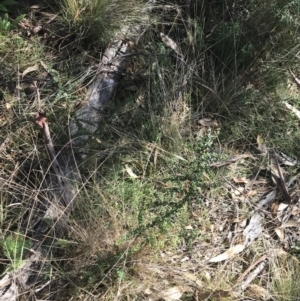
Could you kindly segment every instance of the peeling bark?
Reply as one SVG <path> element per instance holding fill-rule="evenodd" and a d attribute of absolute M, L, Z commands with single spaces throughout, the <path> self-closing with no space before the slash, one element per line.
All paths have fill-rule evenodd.
<path fill-rule="evenodd" d="M 98 69 L 98 74 L 95 80 L 89 90 L 85 101 L 81 108 L 76 111 L 73 118 L 70 122 L 69 128 L 72 139 L 72 145 L 75 152 L 80 154 L 84 153 L 89 136 L 93 134 L 97 129 L 101 120 L 101 112 L 105 107 L 111 98 L 124 70 L 125 64 L 123 55 L 127 53 L 128 49 L 128 44 L 122 40 L 115 40 L 107 49 L 103 55 L 103 57 Z"/>

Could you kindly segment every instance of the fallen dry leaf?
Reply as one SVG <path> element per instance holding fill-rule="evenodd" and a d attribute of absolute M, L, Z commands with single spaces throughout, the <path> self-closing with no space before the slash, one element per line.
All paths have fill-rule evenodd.
<path fill-rule="evenodd" d="M 275 232 L 279 238 L 282 243 L 284 240 L 285 235 L 284 234 L 284 229 L 280 228 L 277 228 L 276 227 Z"/>
<path fill-rule="evenodd" d="M 153 292 L 150 288 L 146 288 L 144 291 L 144 294 L 149 295 L 153 293 Z"/>
<path fill-rule="evenodd" d="M 278 206 L 277 210 L 277 214 L 273 215 L 273 216 L 278 218 L 278 220 L 282 220 L 280 219 L 282 218 L 284 214 L 284 210 L 288 207 L 288 204 L 284 203 L 280 203 Z"/>
<path fill-rule="evenodd" d="M 247 224 L 247 222 L 248 220 L 244 218 L 236 218 L 232 220 L 232 223 L 236 223 L 237 224 L 239 228 L 245 228 Z"/>
<path fill-rule="evenodd" d="M 40 25 L 38 25 L 34 27 L 32 31 L 36 34 L 42 30 L 44 28 Z"/>
<path fill-rule="evenodd" d="M 276 249 L 272 249 L 272 256 L 287 256 L 289 253 L 280 248 L 274 248 Z"/>
<path fill-rule="evenodd" d="M 250 284 L 248 288 L 247 289 L 247 293 L 250 293 L 253 297 L 253 295 L 257 297 L 255 298 L 258 298 L 258 300 L 262 300 L 264 301 L 271 300 L 272 298 L 272 297 L 268 290 L 267 290 L 261 286 L 260 286 L 256 284 Z"/>
<path fill-rule="evenodd" d="M 300 224 L 300 222 L 298 221 L 289 221 L 284 223 L 278 228 L 285 228 L 292 227 L 296 227 L 298 228 Z"/>
<path fill-rule="evenodd" d="M 232 247 L 223 253 L 209 260 L 209 262 L 213 262 L 212 263 L 223 261 L 231 258 L 235 255 L 241 252 L 245 249 L 245 245 L 243 244 L 239 244 Z"/>
<path fill-rule="evenodd" d="M 291 157 L 290 157 L 286 154 L 282 152 L 278 152 L 274 154 L 276 155 L 276 156 L 280 162 L 287 166 L 294 166 L 298 164 L 298 161 L 294 159 Z"/>
<path fill-rule="evenodd" d="M 10 110 L 12 108 L 12 104 L 10 103 L 6 103 L 5 106 L 7 110 Z"/>
<path fill-rule="evenodd" d="M 246 91 L 250 89 L 254 88 L 254 85 L 249 82 L 246 87 Z"/>
<path fill-rule="evenodd" d="M 234 189 L 233 188 L 232 193 L 236 196 L 238 196 L 243 194 L 244 192 L 244 188 L 242 187 L 238 187 Z"/>
<path fill-rule="evenodd" d="M 40 63 L 46 72 L 49 73 L 50 71 L 48 66 L 41 60 Z"/>
<path fill-rule="evenodd" d="M 287 108 L 291 111 L 300 119 L 300 111 L 293 106 L 288 103 L 285 101 L 284 103 Z"/>
<path fill-rule="evenodd" d="M 245 177 L 233 177 L 233 181 L 236 183 L 248 183 L 250 180 Z"/>
<path fill-rule="evenodd" d="M 35 120 L 38 125 L 42 128 L 44 128 L 44 126 L 47 121 L 46 115 L 43 113 L 39 112 L 36 114 L 36 118 Z"/>
<path fill-rule="evenodd" d="M 256 180 L 257 179 L 253 179 L 249 181 L 248 181 L 245 186 L 245 189 L 251 189 L 253 186 L 258 185 L 265 184 L 267 183 L 266 179 L 262 179 Z"/>
<path fill-rule="evenodd" d="M 198 120 L 198 123 L 203 126 L 205 127 L 218 128 L 219 126 L 218 122 L 214 119 L 208 118 L 205 118 Z"/>
<path fill-rule="evenodd" d="M 189 280 L 194 282 L 199 288 L 203 288 L 205 284 L 205 283 L 198 278 L 198 277 L 191 273 L 187 272 L 183 274 L 183 277 Z"/>
<path fill-rule="evenodd" d="M 257 191 L 255 190 L 250 190 L 249 191 L 248 190 L 246 194 L 248 197 L 252 197 L 256 195 L 257 195 Z"/>
<path fill-rule="evenodd" d="M 177 45 L 175 41 L 170 38 L 166 35 L 161 32 L 160 35 L 161 38 L 164 44 L 169 47 L 174 51 L 180 56 L 183 57 L 183 55 L 181 51 L 179 46 Z"/>
<path fill-rule="evenodd" d="M 245 219 L 239 223 L 239 227 L 241 228 L 245 228 L 247 224 L 247 219 Z"/>
<path fill-rule="evenodd" d="M 125 168 L 130 177 L 135 179 L 139 178 L 139 175 L 138 177 L 126 163 Z"/>
<path fill-rule="evenodd" d="M 26 68 L 23 72 L 22 74 L 22 78 L 24 78 L 28 73 L 36 71 L 40 68 L 38 66 L 37 64 L 31 67 Z"/>
<path fill-rule="evenodd" d="M 187 256 L 186 256 L 179 261 L 181 262 L 185 262 L 190 260 L 191 259 Z"/>
<path fill-rule="evenodd" d="M 159 293 L 160 298 L 166 301 L 176 301 L 180 299 L 182 295 L 186 290 L 186 288 L 182 286 L 175 286 L 170 288 L 169 288 Z"/>
<path fill-rule="evenodd" d="M 271 206 L 271 212 L 273 217 L 276 217 L 278 212 L 279 204 L 280 203 L 274 202 Z"/>
<path fill-rule="evenodd" d="M 257 138 L 258 149 L 263 153 L 267 153 L 267 147 L 262 136 L 263 135 L 258 135 Z"/>
<path fill-rule="evenodd" d="M 288 204 L 284 203 L 280 203 L 278 208 L 278 212 L 282 212 L 284 210 L 288 207 Z"/>

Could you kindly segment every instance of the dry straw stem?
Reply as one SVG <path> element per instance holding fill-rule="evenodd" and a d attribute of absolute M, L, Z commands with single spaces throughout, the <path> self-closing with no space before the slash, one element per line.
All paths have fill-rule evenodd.
<path fill-rule="evenodd" d="M 299 284 L 300 282 L 300 267 L 299 260 L 293 256 L 290 255 L 282 250 L 274 250 L 275 256 L 271 256 L 270 265 L 270 271 L 272 278 L 265 279 L 269 281 L 269 285 L 268 285 L 270 293 L 279 301 L 290 300 L 294 301 L 299 300 L 300 296 Z"/>

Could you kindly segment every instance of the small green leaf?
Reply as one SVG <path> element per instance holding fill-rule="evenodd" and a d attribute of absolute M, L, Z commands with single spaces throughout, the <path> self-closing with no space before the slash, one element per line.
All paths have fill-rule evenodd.
<path fill-rule="evenodd" d="M 18 24 L 25 16 L 24 14 L 19 16 L 13 21 L 13 22 L 11 26 L 13 28 L 15 28 Z"/>
<path fill-rule="evenodd" d="M 11 25 L 9 21 L 5 19 L 5 17 L 4 15 L 4 19 L 1 19 L 0 17 L 0 31 L 8 31 L 10 29 L 10 25 Z"/>
<path fill-rule="evenodd" d="M 0 11 L 8 12 L 7 11 L 7 10 L 5 6 L 1 4 L 0 5 Z"/>
<path fill-rule="evenodd" d="M 26 253 L 30 247 L 30 241 L 26 240 L 24 236 L 18 233 L 15 233 L 11 235 L 8 235 L 0 245 L 3 253 L 11 262 L 13 268 L 16 268 L 21 264 L 24 257 Z"/>
<path fill-rule="evenodd" d="M 77 244 L 77 242 L 72 241 L 64 239 L 58 239 L 55 244 L 57 246 L 64 247 L 62 248 L 69 246 Z"/>

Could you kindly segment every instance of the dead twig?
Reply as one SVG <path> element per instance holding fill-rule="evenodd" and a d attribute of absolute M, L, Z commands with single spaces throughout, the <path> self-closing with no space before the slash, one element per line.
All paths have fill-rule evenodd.
<path fill-rule="evenodd" d="M 244 272 L 238 279 L 237 281 L 240 282 L 244 279 L 247 274 L 256 266 L 263 261 L 269 257 L 266 254 L 262 256 L 249 266 Z"/>
<path fill-rule="evenodd" d="M 69 194 L 66 188 L 68 185 L 66 178 L 63 172 L 57 159 L 57 156 L 54 147 L 49 128 L 46 116 L 43 112 L 41 105 L 40 94 L 39 89 L 36 82 L 34 82 L 34 85 L 36 89 L 37 93 L 38 113 L 37 112 L 35 121 L 43 130 L 44 135 L 46 142 L 47 147 L 52 161 L 52 165 L 56 175 L 58 185 L 62 195 L 62 198 L 66 207 L 70 207 L 72 199 L 69 195 Z"/>
<path fill-rule="evenodd" d="M 238 292 L 241 293 L 247 289 L 247 288 L 251 283 L 265 267 L 267 262 L 265 261 L 267 260 L 263 260 L 263 261 L 259 263 L 257 267 L 253 270 L 253 272 L 249 274 L 245 281 L 239 286 Z"/>
<path fill-rule="evenodd" d="M 291 203 L 291 198 L 288 192 L 283 175 L 276 156 L 274 156 L 275 161 L 278 172 L 279 177 L 277 182 L 278 184 L 278 186 L 286 202 L 289 204 Z"/>
<path fill-rule="evenodd" d="M 297 77 L 292 71 L 290 68 L 289 71 L 294 79 L 294 81 L 298 84 L 296 85 L 300 86 L 300 81 Z"/>
<path fill-rule="evenodd" d="M 224 161 L 220 161 L 212 164 L 209 166 L 214 167 L 220 167 L 228 165 L 245 158 L 250 158 L 254 159 L 254 157 L 252 155 L 248 154 L 240 154 L 242 155 L 237 155 Z"/>

